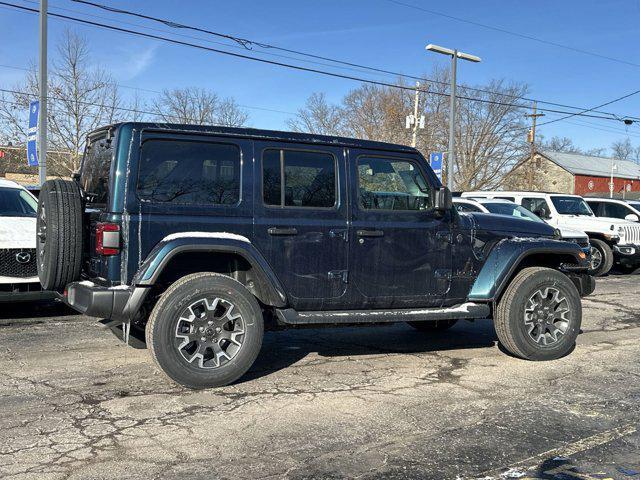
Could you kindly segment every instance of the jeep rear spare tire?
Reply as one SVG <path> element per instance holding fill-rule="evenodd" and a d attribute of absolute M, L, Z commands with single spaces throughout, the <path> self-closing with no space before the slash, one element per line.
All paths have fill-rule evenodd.
<path fill-rule="evenodd" d="M 195 389 L 224 386 L 236 381 L 251 367 L 261 348 L 264 328 L 261 308 L 253 295 L 239 282 L 222 274 L 202 272 L 188 275 L 175 282 L 161 297 L 153 309 L 146 328 L 146 342 L 156 363 L 165 374 L 180 385 Z"/>
<path fill-rule="evenodd" d="M 79 278 L 81 269 L 82 253 L 82 202 L 80 188 L 76 182 L 59 179 L 45 181 L 39 195 L 36 226 L 37 236 L 37 266 L 39 278 L 44 290 L 62 291 L 67 284 Z"/>
<path fill-rule="evenodd" d="M 522 270 L 512 280 L 498 303 L 494 317 L 495 330 L 502 345 L 510 352 L 518 357 L 530 360 L 550 360 L 562 357 L 570 352 L 573 348 L 580 329 L 582 316 L 580 296 L 573 282 L 564 274 L 556 270 L 540 267 L 530 267 Z"/>

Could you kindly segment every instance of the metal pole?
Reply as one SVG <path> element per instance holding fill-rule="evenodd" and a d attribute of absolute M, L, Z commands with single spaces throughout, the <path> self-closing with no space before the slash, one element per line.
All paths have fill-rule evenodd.
<path fill-rule="evenodd" d="M 40 0 L 39 37 L 39 117 L 38 146 L 39 180 L 41 186 L 46 180 L 46 165 L 47 143 L 47 18 L 48 0 Z"/>
<path fill-rule="evenodd" d="M 454 54 L 452 55 L 451 72 L 450 103 L 449 145 L 447 159 L 447 186 L 452 192 L 454 188 L 453 176 L 455 159 L 455 128 L 456 106 L 456 72 L 458 51 L 454 49 Z"/>
<path fill-rule="evenodd" d="M 415 100 L 414 105 L 414 123 L 412 137 L 412 147 L 416 148 L 417 138 L 417 132 L 419 124 L 418 116 L 419 102 L 419 97 L 420 89 L 419 91 L 420 83 L 416 82 Z"/>
<path fill-rule="evenodd" d="M 614 186 L 614 164 L 612 160 L 611 165 L 610 185 L 610 198 L 614 197 L 613 196 Z"/>

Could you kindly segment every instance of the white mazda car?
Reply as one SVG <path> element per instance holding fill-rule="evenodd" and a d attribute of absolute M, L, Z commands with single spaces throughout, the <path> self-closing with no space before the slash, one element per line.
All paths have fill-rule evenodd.
<path fill-rule="evenodd" d="M 15 301 L 54 298 L 52 293 L 42 291 L 37 272 L 36 245 L 36 221 L 37 199 L 23 187 L 16 183 L 8 180 L 0 179 L 0 301 Z"/>

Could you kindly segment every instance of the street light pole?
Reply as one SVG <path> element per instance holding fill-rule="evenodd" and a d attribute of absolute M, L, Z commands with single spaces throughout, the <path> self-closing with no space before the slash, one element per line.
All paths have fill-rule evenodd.
<path fill-rule="evenodd" d="M 454 49 L 454 53 L 451 57 L 451 75 L 450 98 L 449 132 L 449 136 L 447 160 L 447 186 L 452 192 L 454 188 L 453 177 L 455 159 L 455 129 L 456 107 L 456 91 L 457 61 L 458 51 Z"/>
<path fill-rule="evenodd" d="M 476 63 L 480 62 L 482 58 L 466 53 L 460 52 L 456 49 L 451 49 L 432 44 L 428 44 L 425 49 L 434 52 L 447 55 L 451 57 L 451 76 L 450 99 L 449 138 L 449 150 L 447 156 L 447 186 L 451 191 L 454 188 L 453 177 L 455 158 L 455 129 L 456 107 L 457 63 L 458 58 L 470 61 Z"/>
<path fill-rule="evenodd" d="M 48 0 L 40 0 L 39 37 L 39 115 L 38 122 L 39 126 L 38 137 L 38 150 L 39 180 L 41 187 L 46 180 L 47 131 L 47 20 Z"/>

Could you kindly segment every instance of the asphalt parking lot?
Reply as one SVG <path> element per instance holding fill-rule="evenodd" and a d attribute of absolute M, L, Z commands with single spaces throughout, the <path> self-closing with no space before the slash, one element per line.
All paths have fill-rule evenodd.
<path fill-rule="evenodd" d="M 574 353 L 556 362 L 534 363 L 511 358 L 500 350 L 490 321 L 458 323 L 450 332 L 428 336 L 399 323 L 393 326 L 268 332 L 263 349 L 253 369 L 239 384 L 219 389 L 195 392 L 176 387 L 159 374 L 145 350 L 128 347 L 94 319 L 26 306 L 4 306 L 0 323 L 0 477 L 7 479 L 143 479 L 382 478 L 473 479 L 481 478 L 600 479 L 640 479 L 640 284 L 638 276 L 612 276 L 599 280 L 595 293 L 584 301 L 583 332 Z"/>

